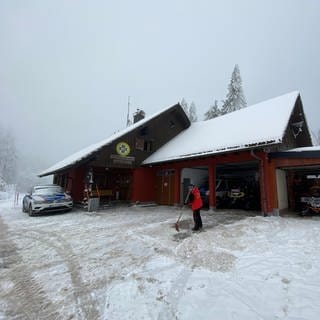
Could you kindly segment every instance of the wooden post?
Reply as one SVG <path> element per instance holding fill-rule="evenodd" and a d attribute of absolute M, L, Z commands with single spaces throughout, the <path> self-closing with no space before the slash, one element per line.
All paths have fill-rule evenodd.
<path fill-rule="evenodd" d="M 181 204 L 180 197 L 180 191 L 181 169 L 177 167 L 175 168 L 174 179 L 174 206 L 179 206 Z"/>
<path fill-rule="evenodd" d="M 209 180 L 209 208 L 210 210 L 214 210 L 216 207 L 216 192 L 215 188 L 216 184 L 216 178 L 215 173 L 216 169 L 215 162 L 210 160 L 208 168 Z"/>

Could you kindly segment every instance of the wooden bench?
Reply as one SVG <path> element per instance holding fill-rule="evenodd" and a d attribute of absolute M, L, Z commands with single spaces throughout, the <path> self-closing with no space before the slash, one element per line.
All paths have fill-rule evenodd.
<path fill-rule="evenodd" d="M 102 190 L 98 190 L 100 192 L 96 192 L 98 191 L 96 190 L 92 190 L 92 196 L 95 197 L 111 197 L 113 196 L 113 192 L 112 189 L 100 189 Z"/>

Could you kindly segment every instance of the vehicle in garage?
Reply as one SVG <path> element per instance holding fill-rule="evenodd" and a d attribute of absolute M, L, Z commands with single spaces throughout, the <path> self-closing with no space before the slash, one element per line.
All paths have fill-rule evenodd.
<path fill-rule="evenodd" d="M 250 176 L 240 177 L 242 176 L 234 176 L 230 175 L 225 177 L 221 176 L 217 179 L 216 190 L 216 200 L 217 208 L 227 208 L 251 210 L 258 210 L 260 206 L 259 200 L 260 202 L 259 186 L 257 182 Z"/>
<path fill-rule="evenodd" d="M 320 175 L 307 175 L 306 177 L 307 181 L 306 186 L 307 190 L 305 191 L 303 195 L 300 199 L 302 208 L 301 213 L 302 216 L 309 215 L 320 214 Z"/>
<path fill-rule="evenodd" d="M 23 212 L 28 212 L 29 216 L 33 216 L 37 214 L 52 212 L 66 212 L 72 210 L 73 206 L 73 199 L 69 194 L 65 193 L 63 188 L 57 185 L 52 184 L 50 185 L 42 185 L 34 186 L 29 193 L 24 196 L 22 203 L 22 208 Z"/>

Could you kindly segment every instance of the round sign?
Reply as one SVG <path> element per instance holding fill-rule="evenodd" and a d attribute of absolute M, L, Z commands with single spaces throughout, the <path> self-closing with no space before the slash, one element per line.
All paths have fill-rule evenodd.
<path fill-rule="evenodd" d="M 130 151 L 130 146 L 125 142 L 119 142 L 116 146 L 116 152 L 121 156 L 125 156 L 129 155 Z"/>

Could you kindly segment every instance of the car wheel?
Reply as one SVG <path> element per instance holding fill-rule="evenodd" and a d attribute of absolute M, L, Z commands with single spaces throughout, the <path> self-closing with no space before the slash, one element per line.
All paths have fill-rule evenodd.
<path fill-rule="evenodd" d="M 22 212 L 26 212 L 26 210 L 24 204 L 22 204 Z"/>
<path fill-rule="evenodd" d="M 29 216 L 34 216 L 34 211 L 32 210 L 32 206 L 30 203 L 28 212 Z"/>

